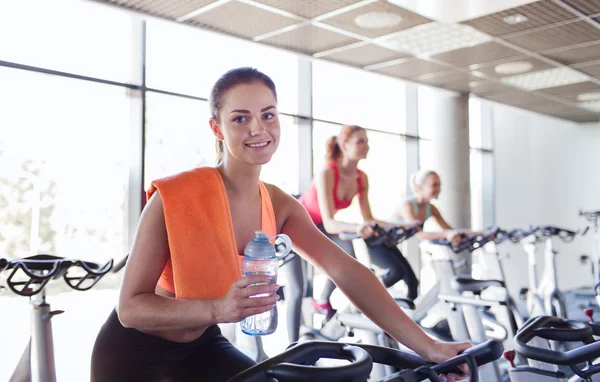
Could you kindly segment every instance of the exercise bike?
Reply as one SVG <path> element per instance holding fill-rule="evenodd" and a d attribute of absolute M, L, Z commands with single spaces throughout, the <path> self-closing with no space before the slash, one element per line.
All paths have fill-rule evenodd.
<path fill-rule="evenodd" d="M 58 310 L 53 311 L 46 299 L 45 288 L 49 281 L 62 278 L 70 288 L 80 291 L 85 291 L 91 289 L 104 276 L 110 272 L 118 272 L 125 264 L 126 258 L 114 265 L 112 259 L 105 264 L 66 258 L 44 254 L 40 254 L 20 259 L 12 260 L 0 258 L 0 273 L 7 272 L 6 285 L 13 293 L 30 298 L 31 316 L 31 332 L 30 339 L 9 381 L 14 382 L 30 381 L 35 382 L 56 382 L 56 376 L 53 337 L 51 319 L 64 311 Z"/>
<path fill-rule="evenodd" d="M 594 252 L 593 256 L 594 260 L 593 264 L 592 269 L 594 288 L 595 293 L 600 287 L 600 211 L 590 211 L 586 212 L 580 211 L 578 216 L 583 216 L 589 223 L 583 231 L 582 236 L 587 234 L 587 232 L 592 228 L 594 235 Z M 600 305 L 600 299 L 597 292 L 595 294 L 598 305 Z"/>
<path fill-rule="evenodd" d="M 515 242 L 521 242 L 528 257 L 529 287 L 521 289 L 521 295 L 527 300 L 527 311 L 530 317 L 542 315 L 555 316 L 563 318 L 567 318 L 566 304 L 564 295 L 559 290 L 557 286 L 556 259 L 557 252 L 553 246 L 553 237 L 558 237 L 564 242 L 572 242 L 577 232 L 575 232 L 555 227 L 547 226 L 540 226 L 521 231 L 514 231 L 511 239 Z M 538 278 L 536 255 L 536 247 L 540 242 L 544 242 L 544 267 L 540 282 Z"/>
<path fill-rule="evenodd" d="M 540 316 L 529 319 L 518 332 L 514 339 L 515 351 L 507 351 L 504 356 L 512 363 L 508 373 L 512 382 L 570 382 L 599 381 L 600 365 L 592 363 L 600 356 L 600 341 L 596 341 L 594 336 L 600 335 L 600 326 L 596 324 L 589 324 L 548 316 Z M 560 351 L 551 349 L 550 343 L 556 341 L 567 342 L 582 342 L 584 345 L 568 351 Z M 519 354 L 529 362 L 524 365 L 515 365 L 514 360 L 515 354 Z M 568 367 L 575 375 L 569 378 L 558 366 Z"/>
<path fill-rule="evenodd" d="M 432 364 L 427 362 L 413 353 L 371 345 L 346 344 L 337 342 L 319 341 L 309 341 L 291 344 L 286 351 L 270 359 L 256 365 L 231 378 L 228 382 L 262 382 L 266 381 L 295 382 L 307 381 L 314 382 L 366 382 L 369 376 L 374 363 L 379 363 L 391 366 L 401 370 L 382 379 L 368 379 L 374 382 L 417 382 L 426 380 L 434 382 L 442 381 L 438 375 L 457 371 L 457 367 L 463 364 L 467 365 L 471 374 L 471 382 L 479 382 L 476 371 L 478 367 L 499 358 L 504 350 L 499 342 L 490 341 L 468 349 L 460 355 L 447 360 L 439 364 Z M 324 358 L 348 360 L 349 364 L 337 366 L 313 366 L 318 360 Z"/>

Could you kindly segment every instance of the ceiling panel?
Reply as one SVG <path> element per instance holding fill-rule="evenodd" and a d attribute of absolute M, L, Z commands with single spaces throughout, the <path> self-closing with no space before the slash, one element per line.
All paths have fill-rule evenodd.
<path fill-rule="evenodd" d="M 499 60 L 505 58 L 519 56 L 523 54 L 496 42 L 488 42 L 483 44 L 477 45 L 472 47 L 459 49 L 432 56 L 437 60 L 443 61 L 459 67 L 466 67 L 473 64 Z"/>
<path fill-rule="evenodd" d="M 598 121 L 599 114 L 591 112 L 585 110 L 555 102 L 549 101 L 548 102 L 536 104 L 525 105 L 524 108 L 535 112 L 541 113 L 560 118 L 568 119 L 577 122 L 591 122 Z"/>
<path fill-rule="evenodd" d="M 320 58 L 362 67 L 378 63 L 389 61 L 400 58 L 407 57 L 408 55 L 371 44 L 354 47 L 356 48 L 347 49 L 323 56 Z"/>
<path fill-rule="evenodd" d="M 514 88 L 505 85 L 494 81 L 482 80 L 474 81 L 470 86 L 471 92 L 475 94 L 480 95 L 484 98 L 486 94 L 505 92 L 514 90 Z"/>
<path fill-rule="evenodd" d="M 320 21 L 326 24 L 330 25 L 365 36 L 373 38 L 409 28 L 431 21 L 424 17 L 404 9 L 391 4 L 386 1 L 381 0 L 375 3 L 372 3 Z M 355 21 L 358 16 L 373 12 L 382 12 L 391 13 L 401 17 L 401 21 L 397 25 L 385 28 L 380 28 L 374 29 L 359 27 Z"/>
<path fill-rule="evenodd" d="M 488 15 L 464 22 L 463 23 L 474 27 L 488 34 L 495 36 L 499 36 L 532 29 L 576 18 L 574 14 L 555 4 L 550 0 L 543 0 Z M 528 20 L 524 22 L 512 25 L 505 22 L 504 17 L 520 14 L 526 16 Z"/>
<path fill-rule="evenodd" d="M 186 23 L 229 34 L 245 37 L 250 39 L 291 25 L 297 24 L 300 22 L 294 19 L 270 12 L 257 7 L 236 1 L 232 1 L 212 9 L 186 21 Z"/>
<path fill-rule="evenodd" d="M 451 70 L 442 72 L 420 76 L 415 79 L 416 81 L 425 83 L 430 85 L 437 86 L 443 86 L 443 85 L 455 82 L 466 82 L 466 83 L 480 80 L 480 78 L 473 76 L 468 73 L 458 71 L 454 70 Z"/>
<path fill-rule="evenodd" d="M 600 59 L 600 41 L 599 43 L 589 44 L 575 48 L 562 50 L 551 52 L 547 52 L 543 54 L 543 55 L 566 65 L 570 65 L 592 61 Z"/>
<path fill-rule="evenodd" d="M 563 0 L 564 2 L 578 10 L 583 13 L 587 15 L 595 14 L 596 13 L 600 13 L 600 0 Z"/>
<path fill-rule="evenodd" d="M 530 50 L 537 52 L 553 49 L 600 40 L 600 29 L 596 28 L 585 21 L 579 21 L 571 23 L 552 27 L 532 32 L 522 34 L 506 38 L 506 40 L 510 42 Z"/>
<path fill-rule="evenodd" d="M 508 60 L 503 60 L 492 63 L 481 64 L 475 65 L 470 66 L 469 69 L 482 73 L 490 77 L 497 78 L 501 78 L 512 74 L 500 73 L 496 72 L 495 68 L 499 65 L 514 63 L 518 63 L 525 62 L 531 64 L 531 69 L 527 71 L 528 73 L 546 69 L 552 68 L 553 66 L 545 62 L 532 57 L 526 56 L 522 56 L 518 57 L 515 57 Z"/>
<path fill-rule="evenodd" d="M 523 106 L 523 105 L 539 103 L 548 101 L 549 102 L 546 98 L 538 96 L 529 92 L 522 91 L 516 90 L 512 90 L 507 92 L 497 93 L 490 94 L 483 96 L 483 98 L 515 106 Z"/>
<path fill-rule="evenodd" d="M 128 8 L 137 11 L 165 18 L 175 19 L 191 12 L 199 9 L 207 5 L 215 2 L 217 0 L 181 0 L 175 1 L 153 0 L 103 0 L 103 1 Z"/>
<path fill-rule="evenodd" d="M 358 42 L 358 40 L 312 25 L 305 25 L 305 26 L 270 37 L 261 41 L 268 44 L 299 52 L 311 55 L 315 53 L 332 49 L 353 43 Z"/>
<path fill-rule="evenodd" d="M 598 62 L 593 64 L 584 66 L 577 66 L 575 69 L 588 74 L 592 76 L 599 77 L 600 77 L 600 62 Z"/>
<path fill-rule="evenodd" d="M 422 74 L 440 72 L 448 69 L 447 67 L 434 63 L 418 59 L 414 59 L 409 61 L 373 70 L 374 71 L 396 77 L 411 79 Z"/>
<path fill-rule="evenodd" d="M 454 70 L 443 72 L 431 75 L 420 76 L 415 79 L 418 82 L 459 92 L 470 92 L 470 84 L 481 79 L 471 75 L 469 73 L 461 72 Z"/>
<path fill-rule="evenodd" d="M 293 0 L 254 0 L 257 2 L 277 8 L 303 17 L 311 19 L 315 17 L 344 7 L 358 2 L 358 0 L 303 0 L 299 1 Z"/>
<path fill-rule="evenodd" d="M 568 94 L 562 94 L 561 93 L 560 98 L 568 101 L 576 103 L 581 102 L 585 102 L 578 98 L 580 94 L 591 93 L 598 93 L 598 91 L 581 91 L 577 92 Z"/>
<path fill-rule="evenodd" d="M 600 85 L 596 84 L 592 82 L 583 82 L 579 83 L 549 88 L 542 89 L 538 90 L 547 94 L 556 95 L 567 94 L 577 92 L 600 91 Z"/>

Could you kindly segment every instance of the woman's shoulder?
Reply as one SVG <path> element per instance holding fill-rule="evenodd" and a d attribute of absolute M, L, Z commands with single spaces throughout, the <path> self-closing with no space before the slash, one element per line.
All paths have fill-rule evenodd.
<path fill-rule="evenodd" d="M 153 182 L 163 183 L 168 182 L 185 180 L 204 176 L 217 172 L 216 168 L 211 166 L 203 166 L 187 170 L 178 172 L 155 179 Z"/>

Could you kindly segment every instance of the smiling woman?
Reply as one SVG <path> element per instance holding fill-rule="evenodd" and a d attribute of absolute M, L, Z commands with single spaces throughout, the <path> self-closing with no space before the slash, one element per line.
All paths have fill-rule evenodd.
<path fill-rule="evenodd" d="M 219 163 L 224 157 L 224 149 L 223 144 L 225 137 L 222 126 L 230 125 L 235 126 L 249 126 L 251 134 L 242 144 L 247 147 L 263 152 L 268 147 L 271 151 L 268 159 L 276 151 L 279 140 L 280 131 L 276 105 L 277 101 L 277 94 L 275 85 L 269 77 L 254 69 L 246 69 L 233 73 L 230 77 L 223 76 L 216 82 L 211 92 L 209 101 L 211 115 L 210 126 L 217 140 L 216 144 Z M 235 105 L 239 104 L 239 98 L 252 97 L 256 96 L 267 105 L 259 110 L 234 109 Z M 240 136 L 246 131 L 242 129 L 226 129 L 227 133 L 231 134 L 226 141 L 236 144 L 235 134 L 236 130 Z M 238 83 L 248 84 L 244 88 L 235 93 L 232 97 L 225 97 L 229 90 Z M 258 119 L 252 117 L 253 113 L 259 115 Z M 219 117 L 222 109 L 225 117 Z M 265 164 L 267 161 L 259 164 Z"/>
<path fill-rule="evenodd" d="M 171 380 L 184 381 L 199 380 L 223 381 L 251 366 L 254 362 L 229 343 L 221 334 L 217 324 L 236 322 L 271 309 L 276 302 L 277 285 L 268 283 L 272 277 L 262 275 L 242 276 L 240 255 L 257 230 L 264 230 L 268 236 L 286 232 L 301 256 L 325 272 L 355 304 L 362 311 L 390 335 L 429 360 L 439 362 L 455 355 L 470 344 L 437 344 L 408 318 L 370 270 L 345 253 L 317 229 L 301 203 L 277 187 L 259 181 L 262 166 L 271 160 L 279 144 L 280 131 L 275 86 L 269 77 L 253 68 L 238 68 L 225 73 L 215 84 L 210 97 L 210 126 L 222 149 L 222 159 L 216 167 L 202 167 L 153 181 L 148 192 L 149 200 L 142 214 L 123 280 L 118 306 L 110 315 L 97 337 L 92 358 L 92 381 Z M 368 149 L 365 132 L 359 128 L 345 145 L 350 145 L 356 158 L 365 156 Z"/>

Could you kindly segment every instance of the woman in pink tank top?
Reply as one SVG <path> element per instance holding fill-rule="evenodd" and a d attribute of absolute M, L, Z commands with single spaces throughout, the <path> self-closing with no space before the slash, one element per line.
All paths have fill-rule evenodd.
<path fill-rule="evenodd" d="M 308 191 L 301 196 L 299 200 L 307 210 L 313 221 L 321 231 L 350 255 L 355 257 L 352 242 L 340 240 L 338 234 L 344 232 L 358 232 L 363 239 L 367 239 L 375 233 L 372 227 L 375 223 L 385 229 L 391 228 L 394 224 L 375 219 L 372 215 L 368 197 L 369 184 L 367 175 L 358 169 L 358 164 L 361 160 L 366 158 L 369 150 L 368 139 L 365 129 L 360 126 L 343 126 L 339 135 L 331 137 L 328 141 L 326 159 L 328 164 L 326 168 L 316 175 Z M 369 247 L 369 253 L 374 264 L 388 271 L 383 281 L 386 287 L 390 287 L 400 280 L 404 279 L 409 289 L 408 297 L 413 299 L 417 297 L 418 281 L 410 265 L 398 250 L 381 247 Z M 340 221 L 334 218 L 335 213 L 350 206 L 354 196 L 358 196 L 359 206 L 364 223 L 357 224 Z M 332 281 L 328 280 L 319 299 L 313 301 L 313 308 L 329 317 L 335 312 L 329 301 L 331 295 L 336 287 Z"/>

